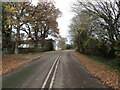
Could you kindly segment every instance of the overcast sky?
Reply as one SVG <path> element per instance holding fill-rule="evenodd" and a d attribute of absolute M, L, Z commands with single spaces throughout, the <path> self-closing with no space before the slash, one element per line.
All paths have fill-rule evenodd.
<path fill-rule="evenodd" d="M 71 8 L 72 4 L 76 1 L 74 0 L 55 0 L 56 5 L 57 9 L 58 7 L 62 13 L 62 17 L 61 17 L 57 20 L 59 25 L 60 33 L 60 35 L 64 37 L 68 37 L 69 35 L 69 31 L 68 33 L 70 22 L 71 18 L 72 20 L 73 14 L 71 11 Z"/>

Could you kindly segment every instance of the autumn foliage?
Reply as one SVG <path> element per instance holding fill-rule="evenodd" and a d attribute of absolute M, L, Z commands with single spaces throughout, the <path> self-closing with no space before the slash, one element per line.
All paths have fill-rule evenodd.
<path fill-rule="evenodd" d="M 119 49 L 120 41 L 119 43 L 120 39 L 120 1 L 118 0 L 111 2 L 113 1 L 101 1 L 103 2 L 96 1 L 95 3 L 88 1 L 90 2 L 82 2 L 78 0 L 78 1 L 73 7 L 73 11 L 76 15 L 73 17 L 72 22 L 70 26 L 70 33 L 72 37 L 73 41 L 77 51 L 81 52 L 82 53 L 98 56 L 111 59 L 112 58 L 119 58 L 120 56 L 120 47 Z M 118 61 L 120 64 L 119 60 Z"/>
<path fill-rule="evenodd" d="M 31 4 L 30 2 L 5 2 L 7 3 L 3 3 L 2 7 L 3 7 L 2 13 L 3 17 L 2 21 L 3 25 L 2 24 L 3 31 L 2 29 L 3 35 L 3 49 L 4 53 L 11 53 L 11 49 L 12 50 L 12 54 L 14 49 L 14 53 L 18 54 L 19 52 L 19 47 L 21 47 L 22 43 L 24 40 L 28 41 L 29 47 L 35 47 L 33 48 L 43 47 L 44 49 L 46 39 L 48 36 L 49 35 L 56 37 L 58 36 L 59 32 L 57 18 L 60 17 L 61 13 L 59 9 L 56 8 L 53 2 L 41 2 L 36 5 L 36 6 Z M 39 46 L 40 45 L 42 46 Z M 10 47 L 12 48 L 9 48 Z"/>

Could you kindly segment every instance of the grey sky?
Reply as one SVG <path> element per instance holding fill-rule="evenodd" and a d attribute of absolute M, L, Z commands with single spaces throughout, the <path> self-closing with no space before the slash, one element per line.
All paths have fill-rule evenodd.
<path fill-rule="evenodd" d="M 72 19 L 73 15 L 72 11 L 71 13 L 71 9 L 72 3 L 76 0 L 55 0 L 56 4 L 56 7 L 59 8 L 62 13 L 62 17 L 61 17 L 57 20 L 59 25 L 60 33 L 60 35 L 64 37 L 68 37 L 69 36 L 68 29 L 69 31 L 70 20 Z"/>

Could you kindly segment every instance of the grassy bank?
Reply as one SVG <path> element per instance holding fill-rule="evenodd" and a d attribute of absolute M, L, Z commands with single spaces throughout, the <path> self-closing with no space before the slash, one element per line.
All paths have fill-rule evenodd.
<path fill-rule="evenodd" d="M 84 55 L 86 56 L 91 60 L 95 61 L 100 64 L 103 64 L 107 67 L 111 69 L 116 69 L 117 72 L 120 73 L 120 58 L 112 59 L 107 59 L 100 57 L 88 55 Z"/>

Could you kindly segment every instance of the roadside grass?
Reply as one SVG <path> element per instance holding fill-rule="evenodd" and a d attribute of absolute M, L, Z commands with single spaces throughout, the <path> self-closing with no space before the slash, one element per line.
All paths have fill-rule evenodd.
<path fill-rule="evenodd" d="M 28 55 L 39 55 L 47 53 L 51 53 L 60 51 L 62 50 L 58 50 L 54 51 L 50 51 L 40 52 L 35 52 L 25 53 L 21 53 L 17 54 L 18 55 L 25 55 L 23 56 Z M 7 55 L 13 56 L 11 55 L 16 55 L 16 54 L 6 54 L 2 56 L 9 56 Z"/>
<path fill-rule="evenodd" d="M 49 51 L 41 52 L 37 52 L 27 53 L 30 54 L 38 54 L 49 53 L 58 52 L 63 50 L 52 50 L 54 51 Z"/>
<path fill-rule="evenodd" d="M 107 68 L 111 69 L 115 69 L 116 72 L 120 73 L 120 58 L 112 59 L 108 59 L 100 57 L 88 55 L 84 55 L 86 56 L 91 60 L 92 60 L 100 64 L 102 64 L 106 66 Z"/>
<path fill-rule="evenodd" d="M 52 53 L 57 51 L 45 51 L 47 52 L 42 52 L 45 53 Z"/>

